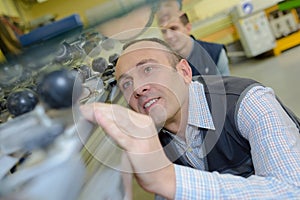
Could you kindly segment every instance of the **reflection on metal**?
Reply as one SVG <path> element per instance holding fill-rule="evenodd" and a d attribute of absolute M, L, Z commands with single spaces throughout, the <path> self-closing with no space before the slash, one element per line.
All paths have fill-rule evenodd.
<path fill-rule="evenodd" d="M 14 163 L 1 172 L 0 198 L 13 198 L 18 195 L 28 199 L 63 200 L 68 199 L 72 200 L 80 198 L 84 199 L 103 198 L 123 199 L 125 192 L 122 174 L 117 168 L 112 168 L 102 164 L 105 159 L 119 166 L 121 152 L 115 152 L 110 145 L 105 145 L 109 143 L 101 129 L 94 128 L 81 117 L 77 103 L 72 108 L 64 109 L 52 109 L 40 103 L 31 111 L 15 117 L 11 116 L 0 126 L 0 161 L 4 162 L 9 161 L 3 157 L 14 159 Z M 59 46 L 62 50 L 51 56 L 50 63 L 41 67 L 32 66 L 37 76 L 29 76 L 30 82 L 21 79 L 24 74 L 24 67 L 20 65 L 7 66 L 0 69 L 4 70 L 1 77 L 1 86 L 5 88 L 5 92 L 0 93 L 4 101 L 11 87 L 27 87 L 29 83 L 37 83 L 40 75 L 54 72 L 58 69 L 67 69 L 71 73 L 77 71 L 76 81 L 81 84 L 89 92 L 79 97 L 80 104 L 95 102 L 102 102 L 124 104 L 122 96 L 117 87 L 114 77 L 114 66 L 118 57 L 118 45 L 111 38 L 108 43 L 107 38 L 93 32 L 83 32 L 75 41 L 64 40 Z M 91 65 L 93 59 L 100 57 L 106 60 L 108 64 L 104 66 L 101 72 L 94 71 Z M 99 166 L 92 177 L 87 178 L 90 168 L 89 163 L 97 162 Z M 95 156 L 100 155 L 89 145 L 92 141 L 97 143 L 97 149 L 101 152 L 102 160 L 92 161 Z M 88 53 L 82 46 L 91 40 L 97 45 Z M 107 187 L 104 191 L 98 189 L 99 184 Z M 50 87 L 48 92 L 57 91 L 57 89 Z M 96 54 L 94 50 L 99 49 L 99 45 L 102 49 Z M 90 190 L 98 191 L 91 196 Z M 40 86 L 38 92 L 44 87 Z M 6 73 L 13 76 L 5 76 Z M 102 135 L 102 139 L 97 136 Z M 91 184 L 97 182 L 98 184 Z"/>
<path fill-rule="evenodd" d="M 6 169 L 6 173 L 1 171 L 2 175 L 0 178 L 0 198 L 12 198 L 21 196 L 28 199 L 62 200 L 87 199 L 124 199 L 125 193 L 125 189 L 122 174 L 119 170 L 120 161 L 122 152 L 109 140 L 101 129 L 94 127 L 88 122 L 83 119 L 79 110 L 79 106 L 76 102 L 71 108 L 61 109 L 47 109 L 43 106 L 39 105 L 32 111 L 10 120 L 0 126 L 0 157 L 7 156 L 17 159 L 18 164 L 14 171 L 10 168 Z M 122 104 L 122 98 L 116 90 L 113 78 L 108 79 L 104 82 L 100 79 L 95 78 L 96 82 L 92 82 L 84 86 L 94 91 L 93 95 L 88 98 L 87 103 L 94 102 L 112 102 Z M 99 167 L 94 171 L 90 169 L 90 162 L 97 162 Z M 113 164 L 110 166 L 102 165 L 104 161 Z M 94 145 L 96 141 L 96 152 L 91 145 L 91 141 Z M 93 171 L 93 175 L 88 178 L 88 174 Z M 76 81 L 81 82 L 81 78 L 79 76 Z M 99 191 L 99 186 L 106 189 Z M 0 159 L 1 162 L 6 160 Z"/>
<path fill-rule="evenodd" d="M 29 199 L 43 199 L 47 200 L 56 199 L 60 200 L 69 199 L 76 199 L 84 182 L 85 168 L 80 156 L 79 152 L 83 143 L 87 138 L 79 137 L 70 117 L 72 110 L 70 109 L 59 111 L 52 111 L 55 113 L 46 113 L 44 108 L 39 105 L 31 112 L 20 116 L 0 126 L 0 151 L 2 155 L 17 157 L 19 163 L 14 170 L 8 169 L 7 175 L 1 178 L 0 185 L 0 198 L 6 198 L 23 197 Z M 80 128 L 86 130 L 88 135 L 91 130 L 92 126 L 81 118 L 78 120 Z"/>

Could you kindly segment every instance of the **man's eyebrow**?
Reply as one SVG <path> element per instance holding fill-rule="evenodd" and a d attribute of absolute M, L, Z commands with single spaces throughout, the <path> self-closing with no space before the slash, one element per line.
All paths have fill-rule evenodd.
<path fill-rule="evenodd" d="M 136 67 L 138 67 L 148 63 L 158 63 L 158 61 L 154 59 L 150 58 L 148 59 L 144 59 L 138 62 L 135 66 Z M 118 79 L 119 80 L 126 78 L 130 78 L 131 76 L 125 73 L 121 75 L 120 76 Z"/>
<path fill-rule="evenodd" d="M 118 82 L 123 79 L 130 77 L 128 74 L 124 74 L 120 75 L 120 76 L 117 81 Z"/>
<path fill-rule="evenodd" d="M 144 59 L 137 63 L 136 66 L 136 67 L 149 63 L 158 63 L 158 61 L 154 59 L 150 58 L 151 59 Z"/>

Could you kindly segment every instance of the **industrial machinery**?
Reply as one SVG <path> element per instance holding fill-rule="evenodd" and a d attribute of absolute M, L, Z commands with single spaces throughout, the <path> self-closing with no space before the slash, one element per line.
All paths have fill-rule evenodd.
<path fill-rule="evenodd" d="M 104 133 L 102 129 L 87 122 L 80 113 L 80 108 L 82 104 L 97 102 L 116 103 L 122 105 L 127 105 L 118 88 L 114 76 L 116 62 L 124 43 L 145 34 L 154 19 L 155 7 L 154 1 L 134 1 L 129 4 L 131 8 L 123 10 L 124 5 L 112 12 L 106 7 L 95 8 L 87 18 L 93 26 L 83 30 L 77 15 L 72 16 L 37 29 L 21 37 L 24 49 L 23 53 L 17 56 L 8 57 L 7 62 L 0 64 L 0 187 L 0 199 L 35 200 L 56 200 L 131 199 L 131 182 L 124 183 L 124 175 L 122 171 L 122 150 Z M 128 29 L 134 30 L 130 33 L 122 26 L 123 33 L 120 33 L 120 20 L 127 23 L 129 18 L 136 21 L 128 24 Z M 74 24 L 67 31 L 52 29 L 64 27 L 66 22 L 68 26 L 71 19 Z M 119 2 L 115 2 L 106 4 L 110 6 Z M 100 13 L 105 9 L 110 13 Z M 126 174 L 130 179 L 131 173 Z M 131 27 L 135 24 L 139 27 Z"/>
<path fill-rule="evenodd" d="M 125 199 L 124 187 L 121 172 L 116 169 L 120 162 L 120 152 L 113 151 L 116 146 L 98 145 L 103 155 L 99 162 L 111 163 L 110 158 L 116 166 L 102 166 L 91 180 L 98 183 L 93 185 L 86 181 L 87 177 L 86 161 L 82 154 L 93 153 L 87 143 L 92 134 L 101 135 L 103 143 L 108 139 L 101 130 L 83 119 L 80 113 L 80 105 L 93 102 L 122 103 L 122 97 L 116 85 L 116 81 L 114 77 L 114 68 L 118 55 L 117 47 L 118 41 L 103 36 L 99 33 L 90 30 L 81 34 L 74 40 L 70 41 L 64 40 L 58 45 L 58 49 L 52 56 L 49 63 L 43 67 L 37 67 L 35 71 L 28 71 L 26 78 L 20 79 L 26 70 L 19 65 L 13 67 L 9 74 L 15 76 L 16 80 L 10 79 L 8 84 L 6 75 L 1 81 L 2 95 L 1 107 L 2 122 L 0 126 L 0 197 L 4 199 L 62 199 L 86 199 L 101 198 Z M 94 197 L 88 191 L 110 182 L 110 187 L 94 192 Z M 11 70 L 6 65 L 2 70 Z M 32 68 L 36 67 L 31 63 Z"/>
<path fill-rule="evenodd" d="M 269 4 L 273 5 L 274 1 L 272 1 L 265 3 L 258 3 L 255 1 L 246 0 L 242 1 L 241 5 L 237 5 L 231 12 L 232 20 L 237 30 L 242 45 L 246 56 L 249 57 L 253 57 L 261 54 L 273 49 L 276 45 L 276 41 L 271 29 L 269 22 L 265 13 L 263 9 L 270 5 Z M 263 5 L 267 3 L 268 5 Z"/>

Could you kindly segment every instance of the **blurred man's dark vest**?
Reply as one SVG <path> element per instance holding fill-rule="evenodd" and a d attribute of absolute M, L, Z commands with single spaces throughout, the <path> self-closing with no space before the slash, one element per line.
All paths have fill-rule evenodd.
<path fill-rule="evenodd" d="M 224 49 L 226 50 L 225 46 L 222 44 L 213 43 L 199 40 L 196 40 L 194 36 L 191 35 L 191 36 L 195 41 L 197 43 L 205 50 L 210 57 L 212 59 L 213 63 L 210 63 L 206 66 L 199 66 L 199 68 L 196 68 L 190 61 L 189 63 L 191 67 L 193 76 L 200 75 L 217 75 L 217 66 L 220 54 L 223 48 Z M 210 68 L 207 73 L 206 71 L 205 73 L 205 67 L 209 67 Z"/>

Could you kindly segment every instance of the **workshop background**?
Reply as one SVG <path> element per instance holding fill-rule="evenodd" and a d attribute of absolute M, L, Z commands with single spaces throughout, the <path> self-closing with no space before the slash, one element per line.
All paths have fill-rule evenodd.
<path fill-rule="evenodd" d="M 227 48 L 229 57 L 231 74 L 238 76 L 252 78 L 259 81 L 265 85 L 272 87 L 283 102 L 296 114 L 300 117 L 300 91 L 298 87 L 300 83 L 299 75 L 300 71 L 299 61 L 300 49 L 300 26 L 299 22 L 300 16 L 300 0 L 288 0 L 284 1 L 276 0 L 263 1 L 259 0 L 182 0 L 182 9 L 186 11 L 193 25 L 192 33 L 197 39 L 224 44 Z M 50 60 L 40 58 L 41 49 L 36 47 L 42 43 L 49 53 L 56 48 L 63 37 L 70 37 L 74 34 L 94 27 L 122 13 L 128 12 L 138 4 L 148 2 L 144 0 L 133 0 L 129 1 L 123 0 L 90 0 L 86 1 L 78 0 L 0 0 L 0 62 L 4 65 L 11 65 L 21 55 L 27 54 L 30 58 L 35 57 L 37 63 L 41 65 Z M 99 169 L 101 165 L 89 157 L 87 149 L 81 152 L 86 158 L 84 159 L 88 166 L 88 180 L 92 179 L 94 173 Z M 153 194 L 145 193 L 135 182 L 134 189 L 134 199 L 153 199 Z M 145 25 L 150 15 L 150 11 L 143 13 Z M 114 23 L 113 21 L 96 30 L 103 30 Z M 55 23 L 61 28 L 54 31 L 50 27 Z M 95 141 L 101 140 L 94 136 L 92 145 L 97 145 Z M 113 34 L 121 27 L 114 27 Z M 155 26 L 155 21 L 150 25 Z"/>

